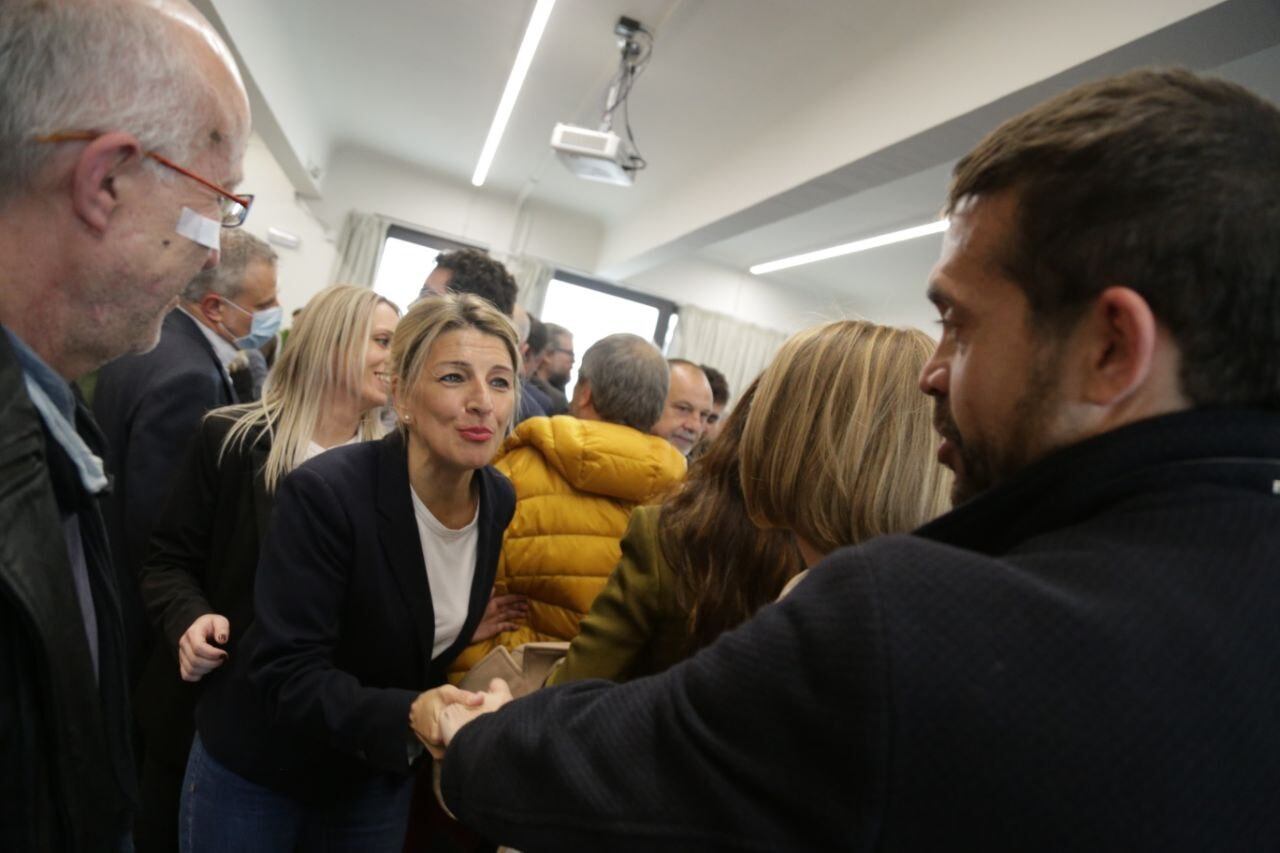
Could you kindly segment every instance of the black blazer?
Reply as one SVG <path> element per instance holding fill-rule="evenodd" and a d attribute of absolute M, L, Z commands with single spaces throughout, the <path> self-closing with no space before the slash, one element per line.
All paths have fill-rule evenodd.
<path fill-rule="evenodd" d="M 213 349 L 194 320 L 177 308 L 164 318 L 159 344 L 147 354 L 122 356 L 100 369 L 93 397 L 94 414 L 107 440 L 106 467 L 113 480 L 112 492 L 103 508 L 120 588 L 131 667 L 136 677 L 151 643 L 136 576 L 147 551 L 147 545 L 185 451 L 203 416 L 210 410 L 237 402 L 232 386 Z"/>
<path fill-rule="evenodd" d="M 1180 851 L 1275 850 L 1280 834 L 1279 666 L 1280 634 L 1280 413 L 1198 411 L 1143 421 L 1061 451 L 911 535 L 885 536 L 832 554 L 786 597 L 691 658 L 660 674 L 618 686 L 595 680 L 541 690 L 465 727 L 450 747 L 443 768 L 443 799 L 462 822 L 493 840 L 530 852 L 575 850 Z"/>
<path fill-rule="evenodd" d="M 151 541 L 149 553 L 139 572 L 139 587 L 147 613 L 161 640 L 150 655 L 138 689 L 135 708 L 147 751 L 171 766 L 184 767 L 194 731 L 194 708 L 203 686 L 224 676 L 225 665 L 193 684 L 180 680 L 176 647 L 182 635 L 199 616 L 212 612 L 226 616 L 230 624 L 229 654 L 234 655 L 253 618 L 253 584 L 262 541 L 267 530 L 274 499 L 266 490 L 263 473 L 271 445 L 269 432 L 261 429 L 222 452 L 222 445 L 240 410 L 232 409 L 212 414 L 202 422 L 189 447 Z"/>
<path fill-rule="evenodd" d="M 259 563 L 255 593 L 255 621 L 226 665 L 225 677 L 209 684 L 197 710 L 197 727 L 205 747 L 216 760 L 253 782 L 304 797 L 333 797 L 379 773 L 408 773 L 412 735 L 408 727 L 408 709 L 420 692 L 443 683 L 447 666 L 470 641 L 492 590 L 503 533 L 514 512 L 514 491 L 509 481 L 490 466 L 477 471 L 479 506 L 477 556 L 468 615 L 457 640 L 433 662 L 434 612 L 411 498 L 405 441 L 397 432 L 380 441 L 334 449 L 293 471 L 277 492 L 275 510 Z"/>

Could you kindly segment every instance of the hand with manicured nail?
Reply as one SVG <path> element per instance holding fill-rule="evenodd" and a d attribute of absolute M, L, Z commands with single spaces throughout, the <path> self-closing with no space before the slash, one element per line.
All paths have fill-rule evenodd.
<path fill-rule="evenodd" d="M 184 633 L 178 642 L 178 655 L 180 674 L 184 681 L 193 682 L 199 681 L 202 677 L 224 663 L 227 658 L 227 653 L 211 643 L 225 644 L 228 640 L 230 630 L 228 620 L 222 615 L 210 613 L 198 617 Z"/>

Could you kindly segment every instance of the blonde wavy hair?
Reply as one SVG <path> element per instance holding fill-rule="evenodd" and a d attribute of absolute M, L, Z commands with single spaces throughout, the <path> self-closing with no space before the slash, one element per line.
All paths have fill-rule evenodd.
<path fill-rule="evenodd" d="M 307 304 L 291 330 L 288 340 L 267 378 L 260 401 L 236 408 L 238 414 L 221 447 L 222 455 L 234 445 L 242 445 L 261 428 L 270 436 L 271 444 L 264 472 L 267 491 L 272 493 L 287 474 L 304 462 L 323 408 L 339 393 L 358 393 L 366 367 L 366 353 L 373 331 L 374 311 L 382 303 L 400 313 L 396 305 L 367 288 L 339 284 L 318 292 Z M 384 432 L 376 408 L 363 413 L 358 426 L 358 440 L 380 439 Z"/>
<path fill-rule="evenodd" d="M 507 436 L 512 431 L 519 406 L 521 389 L 519 380 L 520 370 L 519 341 L 512 321 L 488 301 L 472 294 L 451 293 L 422 299 L 413 305 L 398 325 L 391 344 L 391 362 L 396 384 L 396 396 L 402 397 L 415 385 L 425 366 L 432 346 L 439 337 L 451 331 L 469 328 L 500 339 L 512 361 L 512 410 L 504 429 Z M 399 426 L 402 431 L 407 428 L 401 420 Z"/>
<path fill-rule="evenodd" d="M 935 346 L 925 333 L 846 319 L 806 330 L 789 339 L 762 376 L 745 426 L 740 453 L 741 481 L 746 507 L 753 522 L 764 528 L 789 528 L 823 554 L 886 533 L 909 531 L 947 509 L 951 475 L 936 460 L 931 404 L 918 387 L 918 377 Z"/>

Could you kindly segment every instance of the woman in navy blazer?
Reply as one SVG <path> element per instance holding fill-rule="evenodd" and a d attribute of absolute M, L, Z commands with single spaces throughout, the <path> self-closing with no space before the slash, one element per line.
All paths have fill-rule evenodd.
<path fill-rule="evenodd" d="M 515 506 L 511 483 L 488 465 L 508 431 L 517 402 L 518 341 L 508 320 L 485 301 L 468 295 L 420 300 L 400 322 L 392 342 L 393 392 L 402 428 L 381 441 L 334 449 L 294 470 L 280 488 L 255 580 L 255 619 L 222 679 L 209 686 L 197 710 L 197 730 L 184 785 L 180 835 L 182 850 L 400 850 L 407 818 L 412 784 L 411 765 L 422 753 L 408 723 L 410 706 L 421 693 L 444 682 L 445 669 L 472 637 L 489 599 L 503 534 Z"/>

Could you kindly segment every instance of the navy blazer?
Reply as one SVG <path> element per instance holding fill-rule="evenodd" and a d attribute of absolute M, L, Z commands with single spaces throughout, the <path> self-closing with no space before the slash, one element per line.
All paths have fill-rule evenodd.
<path fill-rule="evenodd" d="M 254 599 L 255 617 L 221 679 L 210 682 L 197 710 L 197 729 L 208 752 L 221 763 L 251 781 L 302 797 L 336 796 L 379 773 L 409 773 L 409 746 L 416 744 L 408 725 L 409 708 L 421 691 L 444 683 L 447 666 L 470 641 L 492 590 L 503 533 L 515 510 L 512 484 L 491 466 L 478 470 L 479 506 L 477 556 L 467 617 L 461 633 L 448 649 L 433 661 L 434 611 L 410 490 L 406 445 L 398 433 L 379 441 L 333 449 L 295 470 L 281 485 L 258 567 Z"/>

